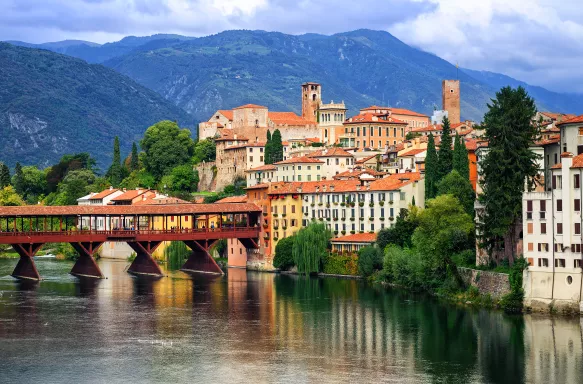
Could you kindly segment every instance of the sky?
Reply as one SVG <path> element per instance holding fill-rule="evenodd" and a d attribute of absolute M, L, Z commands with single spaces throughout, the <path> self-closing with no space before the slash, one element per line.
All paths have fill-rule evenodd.
<path fill-rule="evenodd" d="M 173 33 L 191 36 L 202 36 L 232 29 L 257 29 L 295 34 L 310 33 L 330 34 L 364 28 L 387 31 L 406 43 L 437 55 L 461 67 L 502 73 L 534 85 L 561 92 L 583 92 L 583 11 L 582 0 L 0 0 L 0 40 L 19 40 L 34 43 L 72 39 L 86 40 L 101 43 L 116 41 L 128 35 L 143 36 L 158 33 Z"/>

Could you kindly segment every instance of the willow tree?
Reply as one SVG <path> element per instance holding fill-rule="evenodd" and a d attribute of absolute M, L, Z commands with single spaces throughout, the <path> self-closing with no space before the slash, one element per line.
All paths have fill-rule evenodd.
<path fill-rule="evenodd" d="M 301 229 L 295 236 L 292 251 L 292 255 L 299 272 L 308 275 L 311 273 L 319 273 L 322 269 L 323 259 L 327 251 L 329 242 L 332 236 L 330 231 L 326 227 L 325 223 L 312 222 L 306 227 Z"/>

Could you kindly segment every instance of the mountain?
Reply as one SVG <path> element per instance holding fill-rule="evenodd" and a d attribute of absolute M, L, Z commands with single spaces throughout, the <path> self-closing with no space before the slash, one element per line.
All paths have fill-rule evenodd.
<path fill-rule="evenodd" d="M 195 123 L 191 116 L 153 91 L 138 84 L 129 78 L 101 65 L 93 65 L 81 60 L 46 50 L 19 47 L 5 43 L 0 43 L 0 117 L 0 160 L 12 165 L 19 161 L 24 164 L 34 164 L 45 166 L 55 162 L 65 153 L 88 151 L 96 158 L 101 169 L 106 169 L 110 162 L 114 136 L 119 135 L 123 153 L 128 153 L 131 149 L 132 142 L 139 140 L 146 128 L 156 122 L 164 119 L 177 120 L 183 126 L 192 128 Z"/>

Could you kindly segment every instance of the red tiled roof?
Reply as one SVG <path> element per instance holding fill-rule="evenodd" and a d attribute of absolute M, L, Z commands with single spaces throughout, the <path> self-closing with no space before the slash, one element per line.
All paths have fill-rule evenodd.
<path fill-rule="evenodd" d="M 271 164 L 266 164 L 268 165 L 265 165 L 253 168 L 246 171 L 247 172 L 261 171 L 265 171 L 276 170 L 277 167 Z"/>
<path fill-rule="evenodd" d="M 553 120 L 560 120 L 560 119 L 564 120 L 568 120 L 573 118 L 577 116 L 573 114 L 568 114 L 549 112 L 541 112 L 542 115 L 544 115 Z"/>
<path fill-rule="evenodd" d="M 465 141 L 466 149 L 469 151 L 475 151 L 477 148 L 478 144 L 478 140 L 474 139 L 466 139 Z"/>
<path fill-rule="evenodd" d="M 376 180 L 370 183 L 370 190 L 380 191 L 387 190 L 397 190 L 404 186 L 421 179 L 421 174 L 417 172 L 408 172 L 402 173 L 393 174 L 384 178 Z"/>
<path fill-rule="evenodd" d="M 186 204 L 164 205 L 84 205 L 62 206 L 4 206 L 0 207 L 0 216 L 50 216 L 73 215 L 141 215 L 150 214 L 155 215 L 170 214 L 168 215 L 215 213 L 230 213 L 261 212 L 261 209 L 254 204 L 248 203 L 218 204 Z"/>
<path fill-rule="evenodd" d="M 268 118 L 276 125 L 315 125 L 315 123 L 309 121 L 298 115 L 293 112 L 268 112 Z"/>
<path fill-rule="evenodd" d="M 247 194 L 242 196 L 235 196 L 227 197 L 217 201 L 216 203 L 220 203 L 218 204 L 225 203 L 230 203 L 228 204 L 235 203 L 246 203 L 248 200 Z"/>
<path fill-rule="evenodd" d="M 391 113 L 395 114 L 411 116 L 428 117 L 428 116 L 417 112 L 401 108 L 383 107 L 375 106 L 371 106 L 366 108 L 361 109 L 361 111 L 387 110 L 392 112 Z"/>
<path fill-rule="evenodd" d="M 443 129 L 441 125 L 442 124 L 433 124 L 435 125 L 430 125 L 426 127 L 418 128 L 414 128 L 410 131 L 415 132 L 427 132 L 442 131 Z"/>
<path fill-rule="evenodd" d="M 150 197 L 136 202 L 132 205 L 161 205 L 184 204 L 191 204 L 191 202 L 177 198 L 173 197 L 154 198 Z"/>
<path fill-rule="evenodd" d="M 100 200 L 118 191 L 118 189 L 107 189 L 89 198 L 89 200 Z"/>
<path fill-rule="evenodd" d="M 583 154 L 581 154 L 574 157 L 573 156 L 572 164 L 571 168 L 583 168 Z"/>
<path fill-rule="evenodd" d="M 357 233 L 359 234 L 355 234 L 339 237 L 331 240 L 332 243 L 338 242 L 347 243 L 374 243 L 376 240 L 376 234 L 374 233 Z"/>
<path fill-rule="evenodd" d="M 379 172 L 372 169 L 368 169 L 358 170 L 351 170 L 340 173 L 334 176 L 333 179 L 337 180 L 346 179 L 358 179 L 361 175 L 366 174 L 374 176 L 374 177 L 387 175 L 386 174 L 385 172 Z"/>
<path fill-rule="evenodd" d="M 254 104 L 247 104 L 235 108 L 232 110 L 245 109 L 251 108 L 254 109 L 267 109 L 267 107 Z"/>
<path fill-rule="evenodd" d="M 560 163 L 558 163 L 554 165 L 550 168 L 553 169 L 560 169 L 562 168 L 562 164 Z"/>
<path fill-rule="evenodd" d="M 148 192 L 155 193 L 154 191 L 147 189 L 131 189 L 133 190 L 128 190 L 122 194 L 112 199 L 111 201 L 123 201 L 132 200 L 137 197 L 142 195 L 143 194 Z"/>
<path fill-rule="evenodd" d="M 574 124 L 579 123 L 583 123 L 583 115 L 579 115 L 570 119 L 568 119 L 556 124 L 557 125 Z"/>
<path fill-rule="evenodd" d="M 560 135 L 553 135 L 546 139 L 535 142 L 536 145 L 538 145 L 542 146 L 547 145 L 556 144 L 560 142 Z"/>
<path fill-rule="evenodd" d="M 353 124 L 372 123 L 376 123 L 375 124 L 379 123 L 400 124 L 407 125 L 407 123 L 395 118 L 389 117 L 387 115 L 383 114 L 363 113 L 365 114 L 360 114 L 352 117 L 347 120 L 343 123 L 346 125 Z M 382 116 L 387 116 L 386 119 L 379 118 Z"/>
<path fill-rule="evenodd" d="M 223 129 L 221 132 L 221 137 L 220 137 L 214 140 L 217 141 L 230 141 L 228 140 L 235 141 L 233 140 L 240 141 L 248 141 L 248 139 L 241 135 L 237 135 L 237 137 L 235 140 L 235 135 L 236 135 L 233 129 Z"/>
<path fill-rule="evenodd" d="M 233 111 L 231 110 L 220 110 L 217 112 L 221 114 L 229 120 L 232 121 L 233 119 Z"/>
<path fill-rule="evenodd" d="M 343 149 L 338 147 L 333 147 L 331 148 L 319 150 L 308 155 L 306 156 L 309 157 L 352 157 L 354 156 Z"/>
<path fill-rule="evenodd" d="M 356 161 L 356 164 L 362 164 L 373 158 L 374 158 L 378 155 L 377 154 L 373 154 L 373 155 L 360 159 Z"/>
<path fill-rule="evenodd" d="M 260 183 L 262 184 L 257 184 L 253 186 L 248 187 L 244 188 L 247 190 L 254 189 L 265 189 L 269 188 L 270 184 L 268 183 Z"/>
<path fill-rule="evenodd" d="M 310 158 L 306 156 L 301 156 L 303 157 L 293 157 L 273 164 L 279 165 L 282 164 L 307 163 L 323 163 L 323 161 L 312 158 Z"/>
<path fill-rule="evenodd" d="M 427 151 L 427 149 L 418 148 L 416 149 L 412 149 L 398 156 L 401 157 L 414 156 L 416 155 Z"/>
<path fill-rule="evenodd" d="M 356 187 L 360 185 L 360 180 L 321 180 L 323 181 L 299 182 L 288 182 L 274 188 L 272 190 L 269 194 L 274 195 L 282 194 L 317 193 L 316 188 L 320 192 L 326 192 L 330 193 L 341 192 L 356 191 Z"/>

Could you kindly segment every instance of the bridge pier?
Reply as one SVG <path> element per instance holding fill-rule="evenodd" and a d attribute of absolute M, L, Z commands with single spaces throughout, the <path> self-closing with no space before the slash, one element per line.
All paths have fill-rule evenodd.
<path fill-rule="evenodd" d="M 93 257 L 94 253 L 103 244 L 100 242 L 95 243 L 93 242 L 80 242 L 76 243 L 70 243 L 80 256 L 73 267 L 70 273 L 72 275 L 80 277 L 88 277 L 101 279 L 105 278 Z"/>
<path fill-rule="evenodd" d="M 35 243 L 31 244 L 13 244 L 14 250 L 19 254 L 20 258 L 11 276 L 20 279 L 35 280 L 37 281 L 41 280 L 40 274 L 39 274 L 34 262 L 33 257 L 43 245 L 42 243 Z"/>
<path fill-rule="evenodd" d="M 208 241 L 185 240 L 184 243 L 193 251 L 181 269 L 182 271 L 193 272 L 197 272 L 223 275 L 224 273 L 215 261 L 208 251 L 208 250 L 216 240 Z"/>
<path fill-rule="evenodd" d="M 161 241 L 145 241 L 141 242 L 135 241 L 128 241 L 127 243 L 136 253 L 136 257 L 128 269 L 128 273 L 136 275 L 140 275 L 163 276 L 162 270 L 153 258 L 152 254 L 161 243 Z"/>

